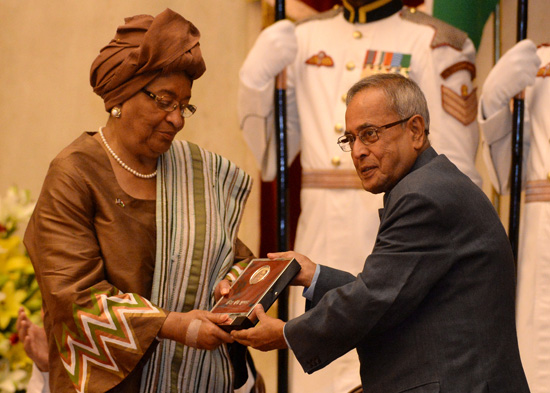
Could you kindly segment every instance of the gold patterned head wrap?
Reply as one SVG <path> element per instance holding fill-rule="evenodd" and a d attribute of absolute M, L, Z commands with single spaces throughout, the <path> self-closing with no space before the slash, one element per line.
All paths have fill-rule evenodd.
<path fill-rule="evenodd" d="M 167 9 L 155 17 L 148 15 L 139 15 L 127 18 L 124 25 L 118 27 L 116 34 L 109 44 L 103 48 L 91 66 L 90 81 L 95 93 L 102 97 L 107 111 L 116 105 L 124 102 L 146 86 L 162 72 L 172 72 L 177 71 L 184 72 L 193 80 L 199 78 L 204 72 L 206 68 L 201 52 L 199 42 L 200 34 L 197 28 L 190 22 L 172 10 Z"/>

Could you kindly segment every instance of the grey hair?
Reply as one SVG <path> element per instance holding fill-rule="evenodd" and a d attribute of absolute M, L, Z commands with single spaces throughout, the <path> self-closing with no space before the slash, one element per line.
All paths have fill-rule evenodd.
<path fill-rule="evenodd" d="M 355 95 L 364 90 L 371 88 L 381 89 L 387 98 L 388 107 L 398 115 L 400 119 L 404 119 L 410 116 L 417 114 L 421 115 L 425 121 L 425 133 L 428 134 L 430 120 L 428 108 L 425 96 L 417 84 L 413 81 L 397 73 L 380 73 L 361 79 L 350 88 L 347 94 L 346 101 L 347 106 Z"/>

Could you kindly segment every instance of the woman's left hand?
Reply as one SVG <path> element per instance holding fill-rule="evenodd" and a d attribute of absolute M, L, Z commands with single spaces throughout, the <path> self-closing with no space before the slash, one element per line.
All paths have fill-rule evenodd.
<path fill-rule="evenodd" d="M 221 297 L 226 295 L 229 294 L 230 289 L 231 285 L 230 281 L 226 279 L 222 279 L 218 284 L 215 289 L 215 300 L 218 301 Z"/>

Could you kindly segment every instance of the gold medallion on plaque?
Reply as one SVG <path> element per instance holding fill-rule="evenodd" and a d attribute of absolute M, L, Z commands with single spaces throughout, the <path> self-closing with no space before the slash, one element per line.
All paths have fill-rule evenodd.
<path fill-rule="evenodd" d="M 266 278 L 269 273 L 271 269 L 269 265 L 264 265 L 256 270 L 251 277 L 250 276 L 249 282 L 251 285 L 256 284 Z"/>

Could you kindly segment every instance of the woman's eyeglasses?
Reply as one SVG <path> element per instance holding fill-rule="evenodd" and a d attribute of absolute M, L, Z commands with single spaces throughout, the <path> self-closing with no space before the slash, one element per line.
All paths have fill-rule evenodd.
<path fill-rule="evenodd" d="M 180 107 L 180 104 L 174 100 L 163 96 L 159 96 L 145 89 L 141 89 L 141 93 L 142 92 L 146 94 L 156 102 L 158 108 L 162 110 L 167 112 L 171 112 L 176 110 L 179 106 L 182 117 L 187 118 L 191 117 L 195 113 L 198 108 L 194 105 L 190 104 L 184 105 Z"/>

